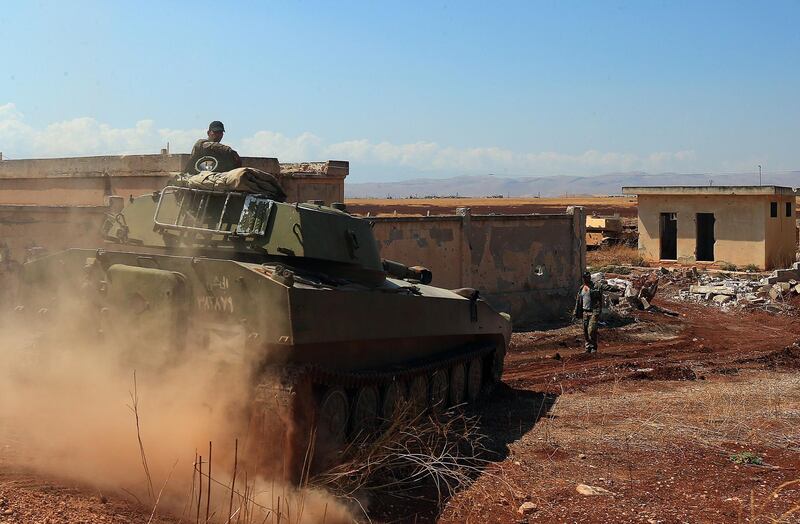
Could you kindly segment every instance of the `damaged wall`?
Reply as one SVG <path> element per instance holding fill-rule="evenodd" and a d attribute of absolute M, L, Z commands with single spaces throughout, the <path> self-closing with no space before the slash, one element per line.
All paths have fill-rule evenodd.
<path fill-rule="evenodd" d="M 474 287 L 498 310 L 510 313 L 516 326 L 543 320 L 553 320 L 570 314 L 585 262 L 585 220 L 583 208 L 568 208 L 566 214 L 528 215 L 471 215 L 468 209 L 460 208 L 457 215 L 420 217 L 375 217 L 373 229 L 383 257 L 411 265 L 425 265 L 433 272 L 433 285 L 446 288 Z"/>

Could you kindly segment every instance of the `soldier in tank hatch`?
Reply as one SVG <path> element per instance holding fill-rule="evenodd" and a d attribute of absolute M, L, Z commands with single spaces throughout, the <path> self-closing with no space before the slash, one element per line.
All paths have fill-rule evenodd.
<path fill-rule="evenodd" d="M 205 157 L 214 157 L 217 161 L 217 165 L 213 167 L 212 171 L 219 172 L 229 171 L 238 168 L 242 167 L 242 162 L 240 157 L 234 149 L 221 143 L 225 130 L 223 123 L 220 121 L 214 121 L 209 124 L 207 132 L 207 138 L 202 138 L 196 141 L 194 145 L 188 161 L 184 167 L 183 173 L 196 174 L 201 171 L 196 164 L 201 159 Z"/>
<path fill-rule="evenodd" d="M 286 195 L 277 176 L 251 167 L 242 167 L 242 159 L 234 149 L 221 143 L 225 130 L 223 123 L 219 121 L 214 121 L 209 124 L 206 138 L 197 140 L 181 174 L 177 175 L 171 180 L 171 184 L 190 188 L 223 191 L 234 191 L 261 194 L 278 201 L 285 201 Z"/>

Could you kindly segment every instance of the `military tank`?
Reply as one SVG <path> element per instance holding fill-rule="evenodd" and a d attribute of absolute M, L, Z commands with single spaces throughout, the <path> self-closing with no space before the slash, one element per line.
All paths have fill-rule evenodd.
<path fill-rule="evenodd" d="M 160 191 L 135 198 L 108 216 L 102 228 L 107 244 L 98 249 L 71 249 L 32 261 L 24 267 L 23 303 L 30 312 L 59 308 L 56 297 L 81 297 L 81 316 L 104 337 L 134 331 L 144 344 L 161 344 L 171 354 L 209 349 L 224 339 L 225 357 L 247 355 L 257 362 L 252 376 L 251 443 L 278 438 L 285 440 L 281 466 L 290 478 L 303 468 L 312 439 L 316 441 L 314 457 L 321 463 L 322 451 L 393 418 L 403 405 L 417 413 L 439 414 L 446 408 L 473 401 L 500 380 L 511 329 L 510 316 L 494 311 L 474 289 L 449 290 L 431 286 L 432 275 L 427 269 L 382 259 L 369 220 L 349 215 L 342 204 L 289 203 L 261 194 L 168 186 Z M 83 275 L 79 283 L 67 275 Z"/>

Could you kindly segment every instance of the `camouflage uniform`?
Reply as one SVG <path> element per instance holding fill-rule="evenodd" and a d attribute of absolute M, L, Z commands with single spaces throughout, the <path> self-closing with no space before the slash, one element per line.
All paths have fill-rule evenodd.
<path fill-rule="evenodd" d="M 593 353 L 597 351 L 598 341 L 598 324 L 600 315 L 602 311 L 602 304 L 603 300 L 602 291 L 605 286 L 601 285 L 597 287 L 590 283 L 589 285 L 583 284 L 577 293 L 574 317 L 583 319 L 583 331 L 585 342 L 585 348 L 587 353 Z"/>

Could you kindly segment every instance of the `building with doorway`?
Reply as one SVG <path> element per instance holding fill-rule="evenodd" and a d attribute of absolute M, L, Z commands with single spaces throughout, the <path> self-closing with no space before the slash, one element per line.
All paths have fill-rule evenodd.
<path fill-rule="evenodd" d="M 623 194 L 638 196 L 638 224 L 640 253 L 646 260 L 685 263 L 727 263 L 743 268 L 749 266 L 768 269 L 788 267 L 795 259 L 797 248 L 795 209 L 797 192 L 790 187 L 770 186 L 662 186 L 658 187 L 623 187 Z"/>

